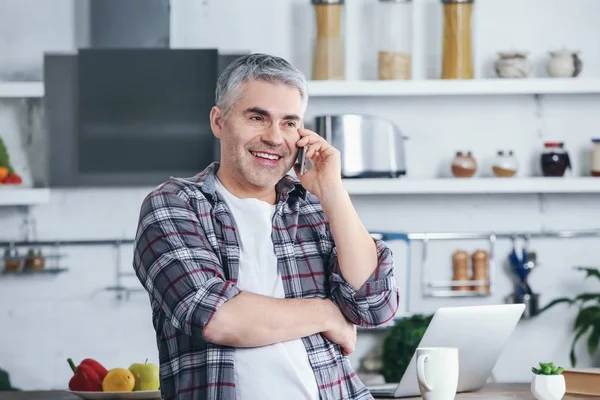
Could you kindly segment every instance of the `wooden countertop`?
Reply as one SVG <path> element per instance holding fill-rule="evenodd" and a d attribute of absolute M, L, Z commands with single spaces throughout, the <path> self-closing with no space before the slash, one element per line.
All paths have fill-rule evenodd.
<path fill-rule="evenodd" d="M 527 383 L 498 383 L 496 384 L 490 384 L 480 391 L 476 392 L 457 394 L 456 399 L 475 399 L 498 400 L 533 400 L 534 398 L 530 391 L 530 385 Z M 75 400 L 80 398 L 65 391 L 28 391 L 23 392 L 0 392 L 0 400 Z M 563 400 L 584 399 L 592 399 L 592 396 L 567 395 L 563 396 Z M 407 398 L 408 399 L 415 399 L 415 397 Z"/>

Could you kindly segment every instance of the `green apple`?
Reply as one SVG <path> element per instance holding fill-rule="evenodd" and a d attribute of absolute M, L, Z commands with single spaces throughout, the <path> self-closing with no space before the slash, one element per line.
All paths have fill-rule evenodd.
<path fill-rule="evenodd" d="M 134 391 L 145 391 L 149 390 L 154 391 L 159 389 L 160 385 L 160 380 L 159 367 L 155 364 L 145 362 L 144 364 L 140 363 L 136 363 L 132 364 L 129 368 L 130 372 L 134 375 L 135 379 L 135 384 Z"/>

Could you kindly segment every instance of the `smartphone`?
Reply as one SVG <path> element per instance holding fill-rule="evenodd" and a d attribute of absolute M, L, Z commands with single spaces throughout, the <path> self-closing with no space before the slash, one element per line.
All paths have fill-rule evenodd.
<path fill-rule="evenodd" d="M 305 153 L 306 155 L 307 146 L 302 146 L 304 147 L 299 148 L 297 154 L 297 158 L 296 163 L 300 165 L 300 175 L 303 176 L 306 170 L 306 160 Z"/>

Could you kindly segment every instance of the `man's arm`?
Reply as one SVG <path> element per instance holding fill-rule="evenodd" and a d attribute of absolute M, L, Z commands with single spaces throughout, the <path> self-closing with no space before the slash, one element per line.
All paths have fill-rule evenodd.
<path fill-rule="evenodd" d="M 294 167 L 297 175 L 304 188 L 316 196 L 328 222 L 335 246 L 330 258 L 331 284 L 332 299 L 339 305 L 342 311 L 351 322 L 363 326 L 374 326 L 382 324 L 393 318 L 398 308 L 399 298 L 396 281 L 393 274 L 394 268 L 392 254 L 383 241 L 373 240 L 359 218 L 343 185 L 341 178 L 341 159 L 340 152 L 328 143 L 325 139 L 314 132 L 304 129 L 299 129 L 300 139 L 297 143 L 298 147 L 307 146 L 306 156 L 314 167 L 304 174 L 300 176 L 298 165 Z"/>
<path fill-rule="evenodd" d="M 322 332 L 345 348 L 353 348 L 349 326 L 336 306 L 330 300 L 312 299 L 273 299 L 240 291 L 233 282 L 226 280 L 224 271 L 203 230 L 196 214 L 192 209 L 185 194 L 167 186 L 150 194 L 142 204 L 134 251 L 134 266 L 141 283 L 163 310 L 169 322 L 176 328 L 188 335 L 204 335 L 205 340 L 219 344 L 244 347 L 260 346 Z"/>
<path fill-rule="evenodd" d="M 321 195 L 320 203 L 327 218 L 334 240 L 342 276 L 355 290 L 359 290 L 375 270 L 378 265 L 377 250 L 374 241 L 358 216 L 347 192 L 341 187 L 334 187 L 330 190 L 324 191 Z"/>
<path fill-rule="evenodd" d="M 321 201 L 322 208 L 329 222 L 331 233 L 334 239 L 335 247 L 330 261 L 332 297 L 339 306 L 346 317 L 356 325 L 370 327 L 381 325 L 394 317 L 399 305 L 399 295 L 394 274 L 394 260 L 391 252 L 384 242 L 374 240 L 363 225 L 352 204 L 350 198 L 345 190 L 333 192 L 324 192 Z"/>
<path fill-rule="evenodd" d="M 329 339 L 341 345 L 347 354 L 351 353 L 354 349 L 355 340 L 355 331 L 332 301 L 328 299 L 277 299 L 255 294 L 248 292 L 243 292 L 227 302 L 215 314 L 204 330 L 204 336 L 207 341 L 214 343 L 236 347 L 256 347 L 296 339 L 318 333 L 325 333 Z"/>

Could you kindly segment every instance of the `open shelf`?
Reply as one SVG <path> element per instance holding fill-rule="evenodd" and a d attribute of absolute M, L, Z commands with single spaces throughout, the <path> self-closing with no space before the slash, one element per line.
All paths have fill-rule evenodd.
<path fill-rule="evenodd" d="M 49 203 L 50 197 L 50 190 L 43 188 L 30 188 L 8 187 L 8 185 L 0 185 L 0 206 L 25 206 Z"/>
<path fill-rule="evenodd" d="M 531 178 L 456 178 L 422 179 L 396 178 L 384 179 L 344 179 L 344 185 L 349 194 L 354 195 L 415 194 L 497 194 L 576 193 L 600 193 L 600 178 L 590 177 L 579 177 L 575 178 L 565 177 L 556 178 L 542 177 L 535 177 Z"/>
<path fill-rule="evenodd" d="M 0 98 L 40 98 L 44 96 L 44 86 L 43 82 L 0 82 Z"/>
<path fill-rule="evenodd" d="M 309 81 L 308 91 L 310 97 L 364 97 L 387 96 L 428 96 L 449 95 L 453 96 L 474 95 L 524 95 L 547 94 L 600 94 L 600 79 L 560 78 L 495 79 L 455 80 L 418 80 L 396 81 L 363 80 L 331 81 Z"/>
<path fill-rule="evenodd" d="M 18 271 L 11 272 L 1 271 L 0 275 L 7 276 L 12 276 L 35 275 L 55 275 L 61 273 L 69 271 L 67 268 L 45 268 L 40 270 L 32 270 L 22 269 Z"/>
<path fill-rule="evenodd" d="M 509 79 L 491 78 L 489 79 L 457 80 L 444 80 L 438 79 L 397 81 L 361 80 L 322 81 L 309 81 L 308 88 L 310 97 L 366 97 L 389 96 L 447 96 L 484 95 L 524 95 L 547 94 L 600 94 L 600 79 L 588 78 L 539 78 Z M 44 82 L 0 82 L 0 98 L 39 98 L 44 96 Z"/>

